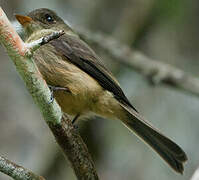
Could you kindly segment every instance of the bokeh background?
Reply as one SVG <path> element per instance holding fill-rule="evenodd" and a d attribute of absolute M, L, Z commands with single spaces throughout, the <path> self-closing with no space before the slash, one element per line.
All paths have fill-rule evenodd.
<path fill-rule="evenodd" d="M 99 118 L 94 118 L 90 121 L 80 122 L 79 127 L 81 134 L 86 142 L 94 160 L 101 179 L 126 180 L 185 180 L 190 179 L 196 169 L 199 165 L 199 97 L 190 94 L 165 85 L 152 86 L 144 76 L 127 67 L 117 63 L 112 59 L 108 58 L 104 53 L 97 51 L 100 56 L 111 69 L 120 82 L 123 89 L 134 105 L 149 121 L 180 145 L 187 153 L 189 161 L 185 166 L 185 171 L 183 176 L 177 174 L 170 169 L 159 157 L 159 156 L 133 135 L 118 121 L 106 120 Z M 55 10 L 58 14 L 69 22 L 71 26 L 88 28 L 94 32 L 102 32 L 112 36 L 123 43 L 139 50 L 149 57 L 168 63 L 198 77 L 199 73 L 199 38 L 198 34 L 199 30 L 199 0 L 193 0 L 84 0 L 0 0 L 0 5 L 7 14 L 10 20 L 14 20 L 13 13 L 26 13 L 34 9 L 44 7 Z M 17 163 L 26 167 L 43 176 L 48 180 L 73 180 L 75 177 L 68 162 L 64 158 L 51 133 L 41 116 L 41 114 L 33 102 L 17 72 L 9 58 L 2 47 L 0 45 L 0 154 Z M 10 178 L 0 173 L 0 180 L 8 180 Z"/>

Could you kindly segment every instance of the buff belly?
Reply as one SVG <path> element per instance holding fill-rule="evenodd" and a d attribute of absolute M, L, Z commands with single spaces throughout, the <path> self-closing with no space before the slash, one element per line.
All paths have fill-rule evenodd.
<path fill-rule="evenodd" d="M 43 46 L 36 51 L 34 55 L 34 59 L 41 73 L 46 81 L 48 85 L 67 88 L 71 92 L 64 91 L 62 90 L 54 92 L 54 96 L 58 103 L 61 107 L 62 111 L 70 115 L 85 115 L 92 112 L 101 116 L 105 117 L 112 118 L 116 116 L 118 117 L 121 112 L 121 108 L 118 102 L 113 96 L 113 94 L 107 91 L 101 87 L 97 81 L 66 59 L 63 60 L 63 57 L 57 55 L 55 51 L 49 44 Z M 46 46 L 50 46 L 48 48 L 48 53 L 42 49 Z"/>
<path fill-rule="evenodd" d="M 91 107 L 93 103 L 91 102 L 89 102 L 88 96 L 84 95 L 77 94 L 73 94 L 69 92 L 59 91 L 58 91 L 54 93 L 54 96 L 58 103 L 62 109 L 62 111 L 70 115 L 71 115 L 75 116 L 79 114 L 80 115 L 84 115 L 89 113 L 90 111 L 90 107 Z"/>
<path fill-rule="evenodd" d="M 105 90 L 102 90 L 97 94 L 91 97 L 92 91 L 90 93 L 86 94 L 73 94 L 68 92 L 60 91 L 55 92 L 55 97 L 58 103 L 61 107 L 63 112 L 74 116 L 79 114 L 80 115 L 85 116 L 89 115 L 93 113 L 100 116 L 113 119 L 117 117 L 118 118 L 120 118 L 122 109 L 119 104 L 117 100 L 115 99 L 111 93 Z"/>

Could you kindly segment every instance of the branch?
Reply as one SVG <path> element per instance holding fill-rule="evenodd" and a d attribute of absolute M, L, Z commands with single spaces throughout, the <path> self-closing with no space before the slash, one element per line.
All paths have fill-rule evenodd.
<path fill-rule="evenodd" d="M 65 117 L 56 101 L 53 101 L 53 103 L 49 103 L 51 97 L 51 93 L 45 81 L 39 71 L 37 67 L 32 59 L 32 52 L 40 46 L 40 45 L 48 42 L 48 40 L 45 42 L 46 39 L 51 40 L 60 36 L 51 35 L 53 38 L 48 37 L 43 39 L 42 41 L 38 41 L 27 45 L 23 42 L 14 29 L 1 8 L 0 9 L 0 43 L 2 43 L 6 49 L 10 57 L 16 66 L 17 71 L 19 72 L 35 102 L 40 109 L 46 122 L 50 128 L 62 150 L 69 160 L 73 168 L 78 179 L 88 179 L 97 180 L 98 178 L 94 165 L 87 148 L 82 139 L 79 135 L 75 130 L 70 120 Z"/>
<path fill-rule="evenodd" d="M 18 165 L 8 160 L 3 157 L 0 156 L 0 171 L 16 180 L 46 180 L 42 177 L 37 175 L 21 166 Z"/>
<path fill-rule="evenodd" d="M 62 148 L 62 149 L 65 155 L 70 154 L 70 156 L 68 156 L 69 161 L 73 163 L 73 168 L 75 172 L 76 176 L 83 180 L 97 180 L 98 178 L 96 172 L 92 163 L 91 164 L 92 160 L 91 158 L 88 154 L 88 151 L 86 145 L 80 141 L 80 137 L 76 130 L 73 127 L 71 120 L 63 116 L 61 124 L 54 125 L 51 123 L 49 123 L 49 126 L 55 137 L 58 143 Z"/>
<path fill-rule="evenodd" d="M 140 52 L 134 50 L 111 37 L 101 33 L 93 33 L 87 30 L 80 29 L 79 34 L 85 41 L 89 42 L 96 47 L 103 51 L 107 54 L 113 59 L 129 67 L 131 67 L 148 78 L 156 85 L 162 83 L 186 92 L 199 96 L 199 79 L 193 76 L 188 74 L 183 71 L 168 64 L 155 60 L 151 59 Z"/>
<path fill-rule="evenodd" d="M 192 176 L 190 180 L 198 180 L 199 178 L 199 168 L 197 168 Z"/>

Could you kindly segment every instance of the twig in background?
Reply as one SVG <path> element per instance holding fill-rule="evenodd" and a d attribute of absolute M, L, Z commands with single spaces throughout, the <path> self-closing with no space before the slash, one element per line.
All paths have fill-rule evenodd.
<path fill-rule="evenodd" d="M 152 83 L 156 85 L 162 83 L 186 92 L 199 96 L 199 79 L 177 68 L 165 63 L 149 58 L 139 51 L 133 50 L 129 47 L 127 45 L 123 44 L 115 39 L 102 33 L 93 33 L 88 30 L 77 28 L 79 29 L 79 33 L 84 40 L 103 51 L 113 59 L 118 62 L 134 69 L 145 76 L 150 79 Z"/>

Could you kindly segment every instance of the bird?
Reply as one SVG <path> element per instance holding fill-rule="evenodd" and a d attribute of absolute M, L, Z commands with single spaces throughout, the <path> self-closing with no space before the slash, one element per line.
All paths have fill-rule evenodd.
<path fill-rule="evenodd" d="M 62 30 L 64 31 L 64 35 L 47 43 L 36 50 L 33 55 L 33 59 L 46 82 L 51 88 L 54 97 L 60 106 L 63 112 L 74 117 L 72 121 L 73 123 L 85 116 L 97 115 L 107 119 L 119 119 L 130 131 L 134 133 L 159 154 L 162 159 L 175 171 L 182 174 L 184 170 L 184 164 L 187 160 L 187 156 L 180 146 L 164 135 L 147 121 L 131 103 L 125 95 L 119 83 L 116 79 L 103 63 L 100 58 L 88 44 L 82 40 L 74 30 L 68 25 L 52 10 L 45 8 L 41 8 L 32 11 L 26 15 L 15 14 L 16 18 L 23 27 L 26 34 L 25 42 L 30 43 L 34 41 L 50 34 L 53 32 Z"/>

